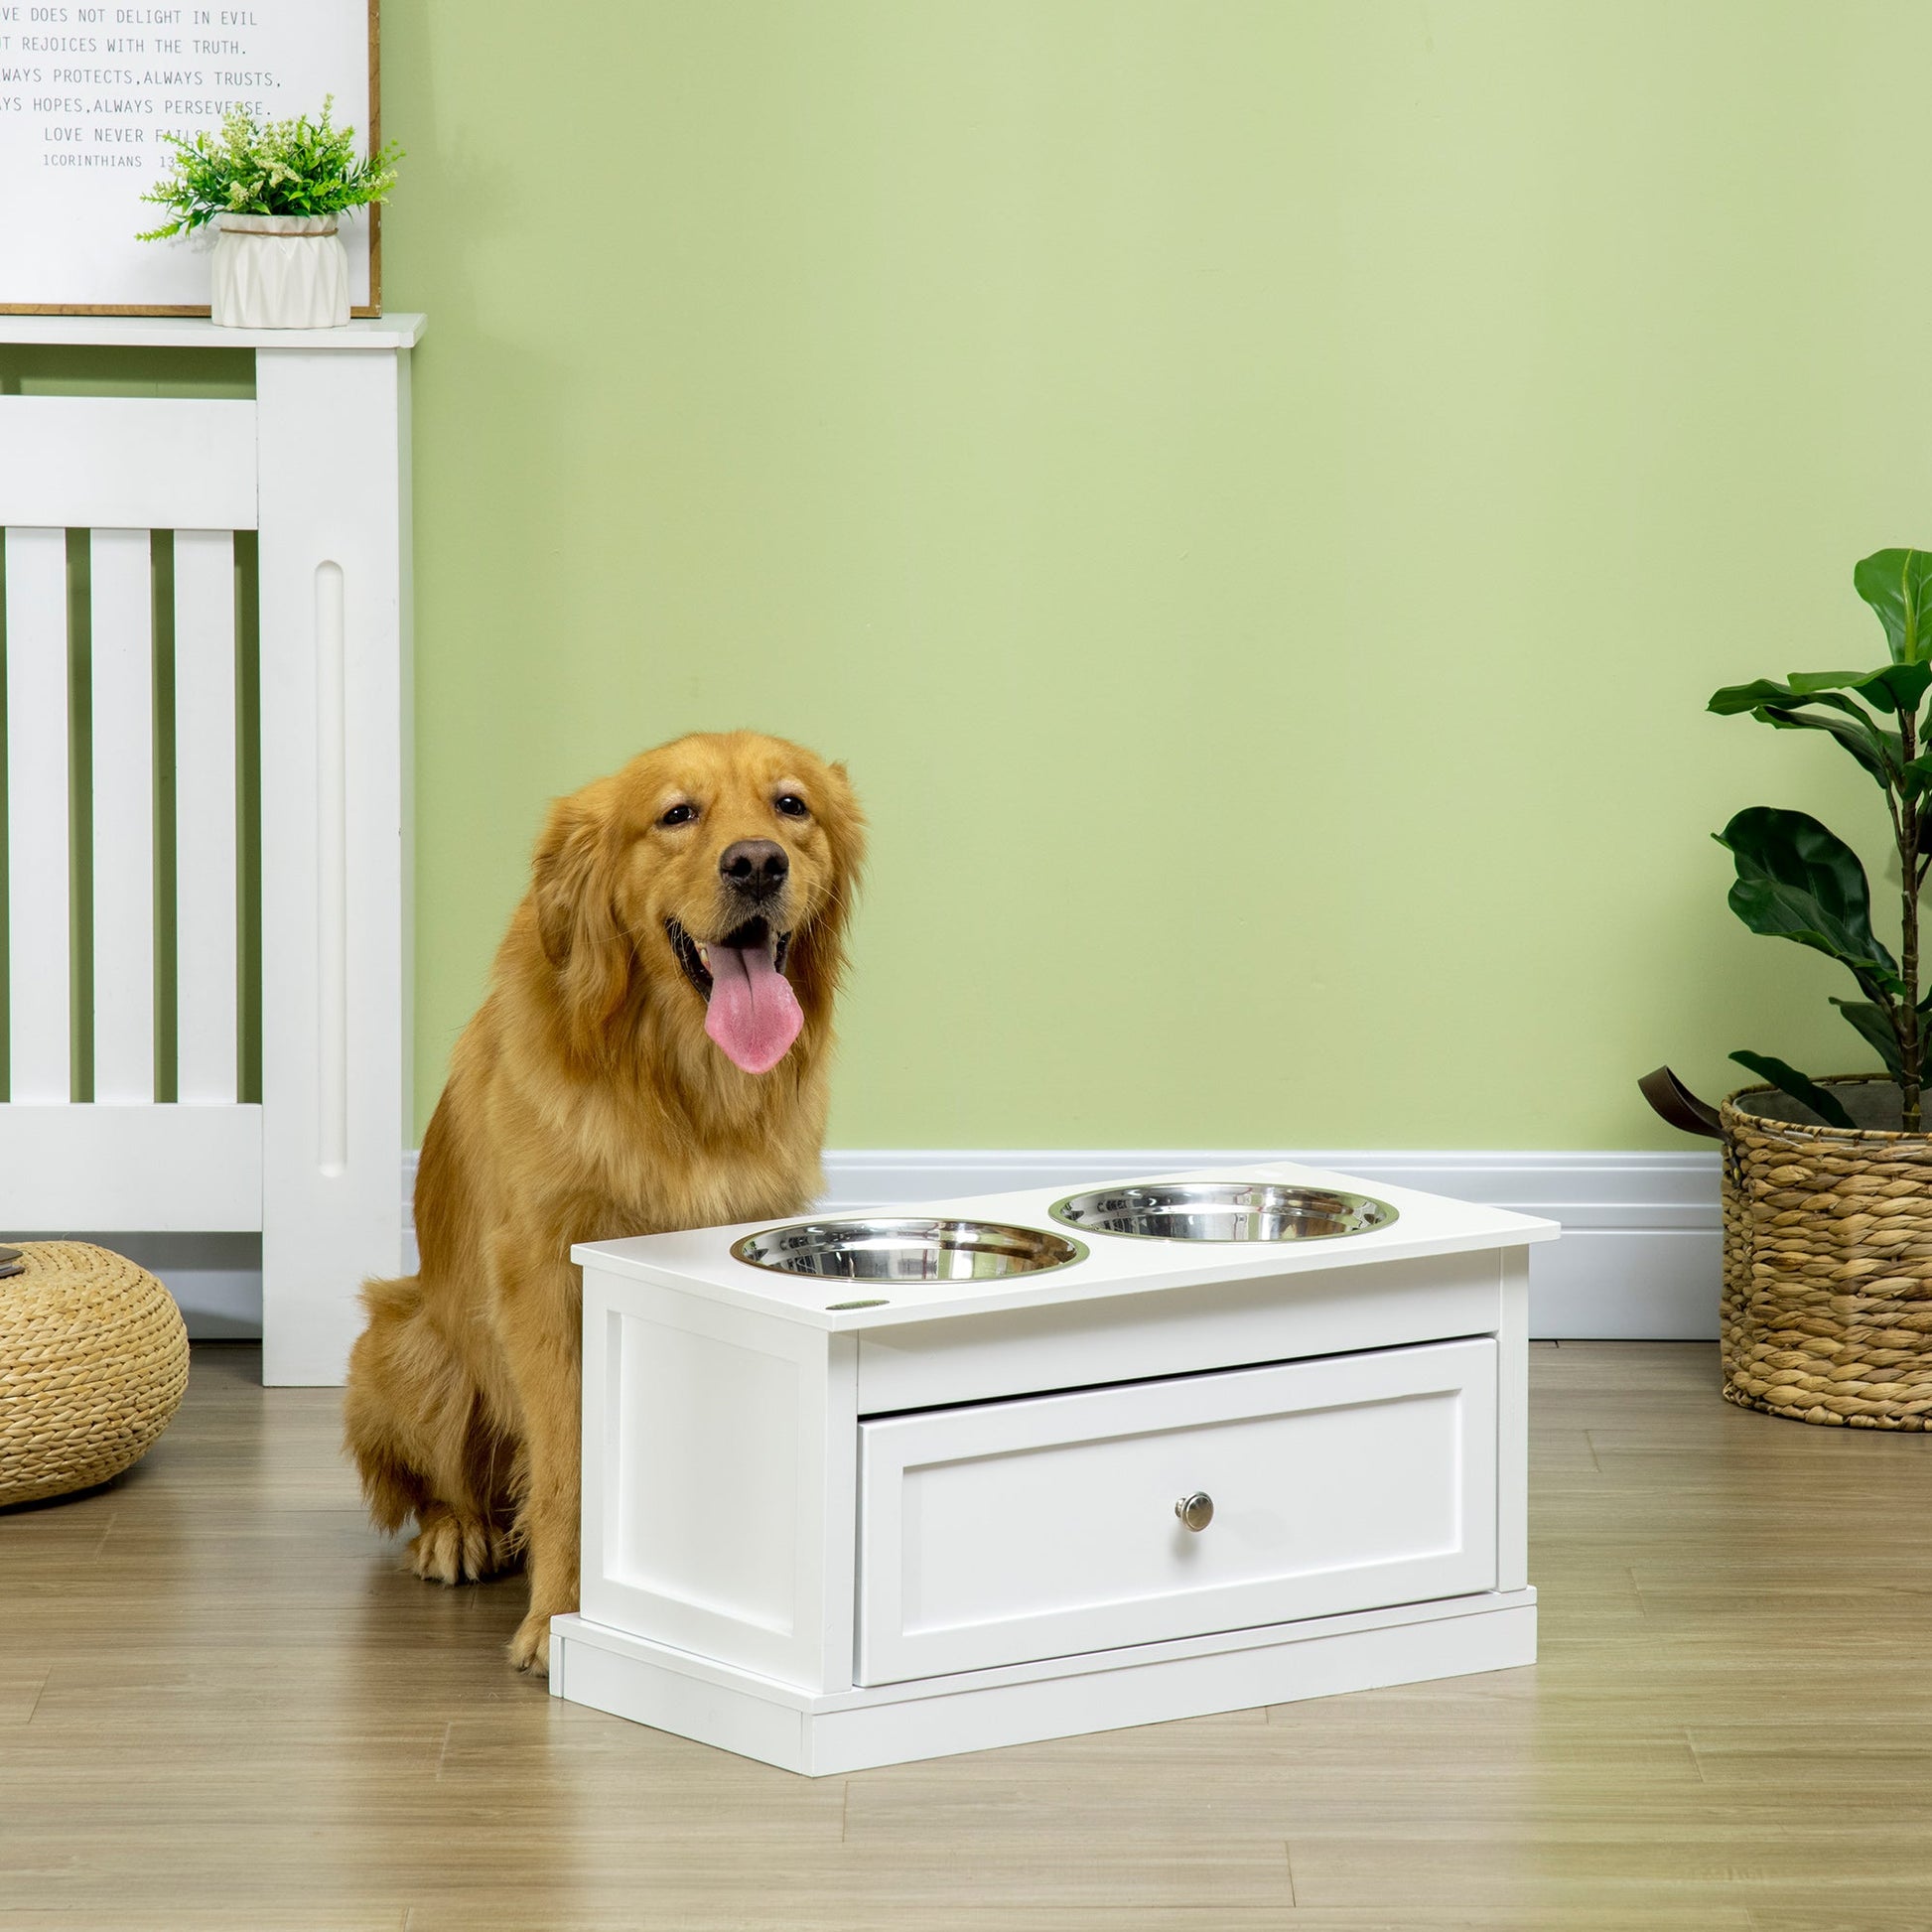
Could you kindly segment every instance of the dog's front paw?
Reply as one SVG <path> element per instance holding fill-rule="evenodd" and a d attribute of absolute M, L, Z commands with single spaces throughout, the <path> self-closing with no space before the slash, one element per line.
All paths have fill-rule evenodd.
<path fill-rule="evenodd" d="M 461 1516 L 442 1504 L 432 1504 L 422 1513 L 420 1530 L 405 1552 L 406 1567 L 417 1577 L 449 1586 L 483 1580 L 514 1564 L 514 1556 L 505 1533 L 484 1520 Z"/>
<path fill-rule="evenodd" d="M 532 1611 L 520 1624 L 509 1646 L 510 1660 L 516 1669 L 538 1677 L 548 1678 L 551 1636 L 549 1614 Z"/>

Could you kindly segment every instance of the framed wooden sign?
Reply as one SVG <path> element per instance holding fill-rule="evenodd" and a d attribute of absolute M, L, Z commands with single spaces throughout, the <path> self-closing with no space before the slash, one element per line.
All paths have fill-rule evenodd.
<path fill-rule="evenodd" d="M 172 152 L 161 135 L 213 129 L 235 104 L 266 121 L 319 113 L 326 96 L 334 96 L 334 121 L 353 127 L 364 153 L 379 142 L 376 0 L 242 0 L 229 4 L 122 4 L 122 0 L 0 0 L 0 313 L 207 315 L 212 232 L 148 243 L 133 238 L 168 218 L 141 194 L 168 171 Z M 368 207 L 343 219 L 355 314 L 380 310 L 378 210 Z"/>

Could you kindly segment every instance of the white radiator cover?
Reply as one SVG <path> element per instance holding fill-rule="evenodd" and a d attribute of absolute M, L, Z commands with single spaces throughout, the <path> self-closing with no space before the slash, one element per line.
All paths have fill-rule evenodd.
<path fill-rule="evenodd" d="M 360 1320 L 353 1284 L 403 1265 L 395 1186 L 410 1124 L 410 357 L 424 319 L 394 315 L 322 331 L 222 329 L 194 317 L 0 317 L 0 341 L 77 349 L 214 347 L 254 354 L 253 397 L 0 395 L 0 544 L 5 558 L 5 998 L 0 1003 L 0 1228 L 9 1234 L 97 1232 L 171 1281 L 202 1331 L 259 1331 L 269 1383 L 339 1382 Z"/>

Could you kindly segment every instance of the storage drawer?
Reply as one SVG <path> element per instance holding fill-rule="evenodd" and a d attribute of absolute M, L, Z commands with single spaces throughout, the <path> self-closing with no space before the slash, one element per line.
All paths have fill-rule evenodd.
<path fill-rule="evenodd" d="M 878 1684 L 1484 1590 L 1496 1583 L 1496 1342 L 1482 1338 L 907 1414 L 861 1423 L 858 1683 Z M 1176 1502 L 1197 1493 L 1212 1498 L 1212 1520 L 1196 1532 L 1177 1519 Z"/>

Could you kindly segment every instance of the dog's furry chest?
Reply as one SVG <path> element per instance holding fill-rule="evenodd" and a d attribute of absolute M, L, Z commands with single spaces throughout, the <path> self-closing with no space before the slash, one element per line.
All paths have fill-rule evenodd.
<path fill-rule="evenodd" d="M 584 1223 L 600 1225 L 602 1238 L 725 1224 L 801 1212 L 808 1207 L 820 1181 L 815 1148 L 793 1149 L 768 1142 L 721 1149 L 695 1143 L 637 1150 L 634 1158 L 607 1168 L 608 1194 Z"/>

